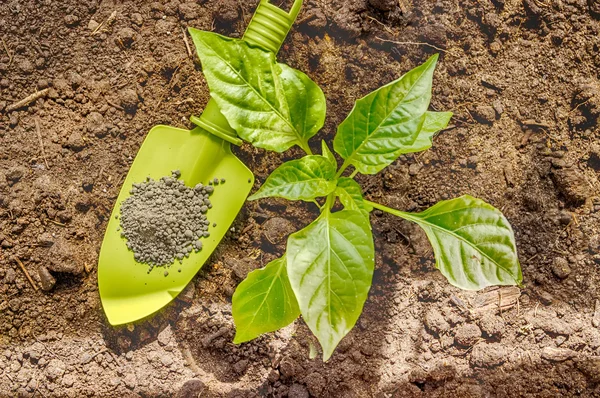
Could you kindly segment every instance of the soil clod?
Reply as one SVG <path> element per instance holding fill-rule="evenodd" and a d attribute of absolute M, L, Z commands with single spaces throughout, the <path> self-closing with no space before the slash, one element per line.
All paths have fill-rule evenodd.
<path fill-rule="evenodd" d="M 51 291 L 55 284 L 56 284 L 56 280 L 48 270 L 45 266 L 40 266 L 38 270 L 38 274 L 40 281 L 40 283 L 42 290 L 47 291 Z"/>

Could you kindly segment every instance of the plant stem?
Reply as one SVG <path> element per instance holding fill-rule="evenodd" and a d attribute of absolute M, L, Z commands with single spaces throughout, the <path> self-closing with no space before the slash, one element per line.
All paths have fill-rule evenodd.
<path fill-rule="evenodd" d="M 304 150 L 307 155 L 313 155 L 313 154 L 308 144 L 308 142 L 302 142 L 300 145 L 300 147 Z"/>
<path fill-rule="evenodd" d="M 373 202 L 366 200 L 365 201 L 366 203 L 374 208 L 388 213 L 399 217 L 410 221 L 416 222 L 421 219 L 410 213 L 390 208 L 386 206 Z"/>
<path fill-rule="evenodd" d="M 334 191 L 327 196 L 326 202 L 322 209 L 326 209 L 328 211 L 332 209 L 335 200 L 336 194 L 335 196 L 335 191 Z"/>
<path fill-rule="evenodd" d="M 341 167 L 338 171 L 335 177 L 336 179 L 341 177 L 342 174 L 345 170 L 350 164 L 351 163 L 346 160 L 345 160 Z"/>

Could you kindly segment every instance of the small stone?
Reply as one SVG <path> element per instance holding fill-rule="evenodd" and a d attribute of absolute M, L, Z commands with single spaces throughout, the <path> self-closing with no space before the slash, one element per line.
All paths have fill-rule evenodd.
<path fill-rule="evenodd" d="M 70 27 L 74 27 L 74 26 L 78 25 L 79 21 L 79 17 L 77 15 L 71 14 L 70 15 L 66 15 L 64 18 L 65 24 Z"/>
<path fill-rule="evenodd" d="M 248 369 L 249 361 L 244 359 L 235 363 L 233 366 L 235 372 L 240 375 L 246 372 L 247 367 Z"/>
<path fill-rule="evenodd" d="M 28 75 L 34 72 L 35 68 L 32 62 L 25 58 L 18 61 L 18 66 L 19 68 L 23 73 Z"/>
<path fill-rule="evenodd" d="M 481 331 L 477 325 L 473 324 L 466 324 L 461 326 L 456 330 L 455 335 L 455 342 L 459 345 L 465 347 L 469 347 L 474 345 L 478 341 L 481 336 Z"/>
<path fill-rule="evenodd" d="M 39 236 L 37 241 L 40 246 L 45 247 L 49 247 L 53 245 L 54 241 L 54 239 L 50 233 L 44 232 Z"/>
<path fill-rule="evenodd" d="M 82 135 L 79 131 L 74 131 L 69 135 L 66 146 L 75 152 L 78 152 L 82 150 L 86 145 Z"/>
<path fill-rule="evenodd" d="M 160 345 L 164 346 L 168 345 L 171 341 L 173 337 L 173 333 L 170 325 L 166 327 L 158 334 L 157 339 Z"/>
<path fill-rule="evenodd" d="M 473 114 L 476 120 L 481 123 L 488 124 L 493 124 L 496 118 L 496 113 L 493 107 L 485 105 L 480 105 L 475 108 Z"/>
<path fill-rule="evenodd" d="M 96 30 L 98 28 L 99 24 L 98 22 L 93 19 L 89 19 L 91 20 L 88 23 L 88 27 L 87 25 L 88 30 L 92 31 L 92 32 Z"/>
<path fill-rule="evenodd" d="M 56 279 L 52 275 L 45 266 L 40 266 L 38 269 L 38 275 L 39 277 L 42 290 L 47 291 L 53 290 L 52 289 L 56 283 Z"/>
<path fill-rule="evenodd" d="M 119 94 L 120 102 L 122 107 L 129 113 L 135 113 L 137 110 L 139 99 L 137 93 L 132 89 L 123 89 Z"/>
<path fill-rule="evenodd" d="M 143 24 L 143 16 L 139 13 L 133 13 L 132 15 L 131 13 L 131 18 L 132 22 L 138 26 L 142 26 Z"/>
<path fill-rule="evenodd" d="M 125 47 L 131 47 L 134 42 L 135 42 L 137 38 L 137 34 L 136 33 L 133 29 L 126 27 L 127 28 L 120 29 L 117 34 L 116 39 L 117 43 L 122 45 Z"/>
<path fill-rule="evenodd" d="M 542 358 L 554 362 L 562 362 L 575 357 L 577 353 L 574 351 L 566 348 L 562 348 L 544 347 L 541 354 Z"/>
<path fill-rule="evenodd" d="M 558 257 L 553 260 L 552 267 L 552 271 L 554 275 L 560 279 L 564 279 L 568 277 L 571 273 L 571 269 L 567 260 L 563 258 L 559 257 Z"/>
<path fill-rule="evenodd" d="M 504 108 L 502 103 L 501 100 L 497 99 L 492 103 L 492 107 L 493 107 L 497 115 L 502 115 L 504 112 Z"/>
<path fill-rule="evenodd" d="M 74 258 L 74 250 L 72 245 L 65 238 L 57 238 L 53 246 L 49 249 L 48 254 L 49 261 L 45 266 L 51 271 L 65 273 L 69 273 L 77 275 L 83 273 L 83 265 Z"/>

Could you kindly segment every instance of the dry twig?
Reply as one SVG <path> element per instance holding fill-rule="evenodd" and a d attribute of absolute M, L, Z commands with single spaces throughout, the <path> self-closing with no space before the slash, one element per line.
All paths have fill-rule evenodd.
<path fill-rule="evenodd" d="M 187 33 L 186 35 L 185 29 L 181 28 L 182 29 L 183 39 L 188 53 L 189 57 L 193 59 L 193 54 L 191 50 L 189 42 L 187 38 Z"/>
<path fill-rule="evenodd" d="M 389 33 L 393 35 L 394 33 L 389 27 L 377 19 L 368 15 L 367 14 L 367 18 L 371 19 L 372 20 L 378 24 L 383 27 L 384 31 L 385 30 Z"/>
<path fill-rule="evenodd" d="M 38 289 L 27 270 L 26 269 L 21 261 L 18 257 L 14 256 L 13 259 L 19 266 L 27 278 L 34 289 L 36 291 L 38 291 Z"/>
<path fill-rule="evenodd" d="M 35 101 L 40 98 L 44 97 L 48 94 L 49 90 L 48 88 L 41 90 L 34 93 L 21 100 L 10 105 L 6 107 L 6 112 L 11 112 L 27 105 Z"/>
<path fill-rule="evenodd" d="M 385 39 L 378 37 L 374 38 L 380 41 L 399 45 L 422 45 L 430 47 L 442 52 L 446 52 L 449 50 L 444 49 L 428 43 L 424 42 L 419 42 L 405 41 L 403 42 Z"/>
<path fill-rule="evenodd" d="M 104 97 L 107 103 L 111 106 L 121 111 L 124 111 L 124 108 L 108 98 L 108 97 L 104 96 L 106 97 Z"/>
<path fill-rule="evenodd" d="M 10 66 L 12 64 L 13 56 L 11 52 L 9 51 L 8 47 L 5 42 L 4 39 L 1 39 L 3 46 L 6 52 L 8 57 L 9 57 L 9 61 L 8 66 Z"/>
<path fill-rule="evenodd" d="M 54 220 L 48 218 L 48 222 L 49 221 L 54 224 L 62 227 L 66 227 L 66 224 L 64 224 Z"/>
<path fill-rule="evenodd" d="M 92 36 L 99 32 L 100 30 L 105 24 L 108 25 L 113 22 L 116 17 L 117 13 L 117 11 L 113 11 L 109 17 L 104 21 L 98 25 L 98 26 L 91 34 Z"/>
<path fill-rule="evenodd" d="M 43 143 L 40 126 L 39 120 L 37 117 L 33 120 L 35 121 L 36 130 L 41 151 L 44 162 L 47 169 L 49 169 L 49 165 L 47 161 L 45 150 Z"/>

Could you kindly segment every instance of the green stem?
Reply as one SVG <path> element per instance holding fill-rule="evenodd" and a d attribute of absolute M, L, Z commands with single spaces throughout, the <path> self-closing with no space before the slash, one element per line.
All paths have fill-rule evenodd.
<path fill-rule="evenodd" d="M 336 198 L 335 191 L 334 191 L 327 196 L 326 202 L 322 209 L 331 210 L 335 201 L 335 196 Z"/>
<path fill-rule="evenodd" d="M 340 178 L 342 174 L 349 165 L 350 167 L 350 162 L 346 160 L 345 160 L 341 167 L 338 171 L 335 177 L 336 179 Z"/>
<path fill-rule="evenodd" d="M 313 155 L 313 154 L 308 144 L 308 142 L 301 142 L 301 144 L 299 146 L 304 150 L 307 155 Z"/>
<path fill-rule="evenodd" d="M 351 174 L 349 177 L 349 178 L 353 178 L 358 174 L 358 170 L 356 168 Z"/>
<path fill-rule="evenodd" d="M 390 208 L 386 206 L 371 201 L 365 200 L 366 203 L 374 208 L 388 213 L 410 221 L 417 222 L 422 220 L 414 215 L 414 214 Z"/>

